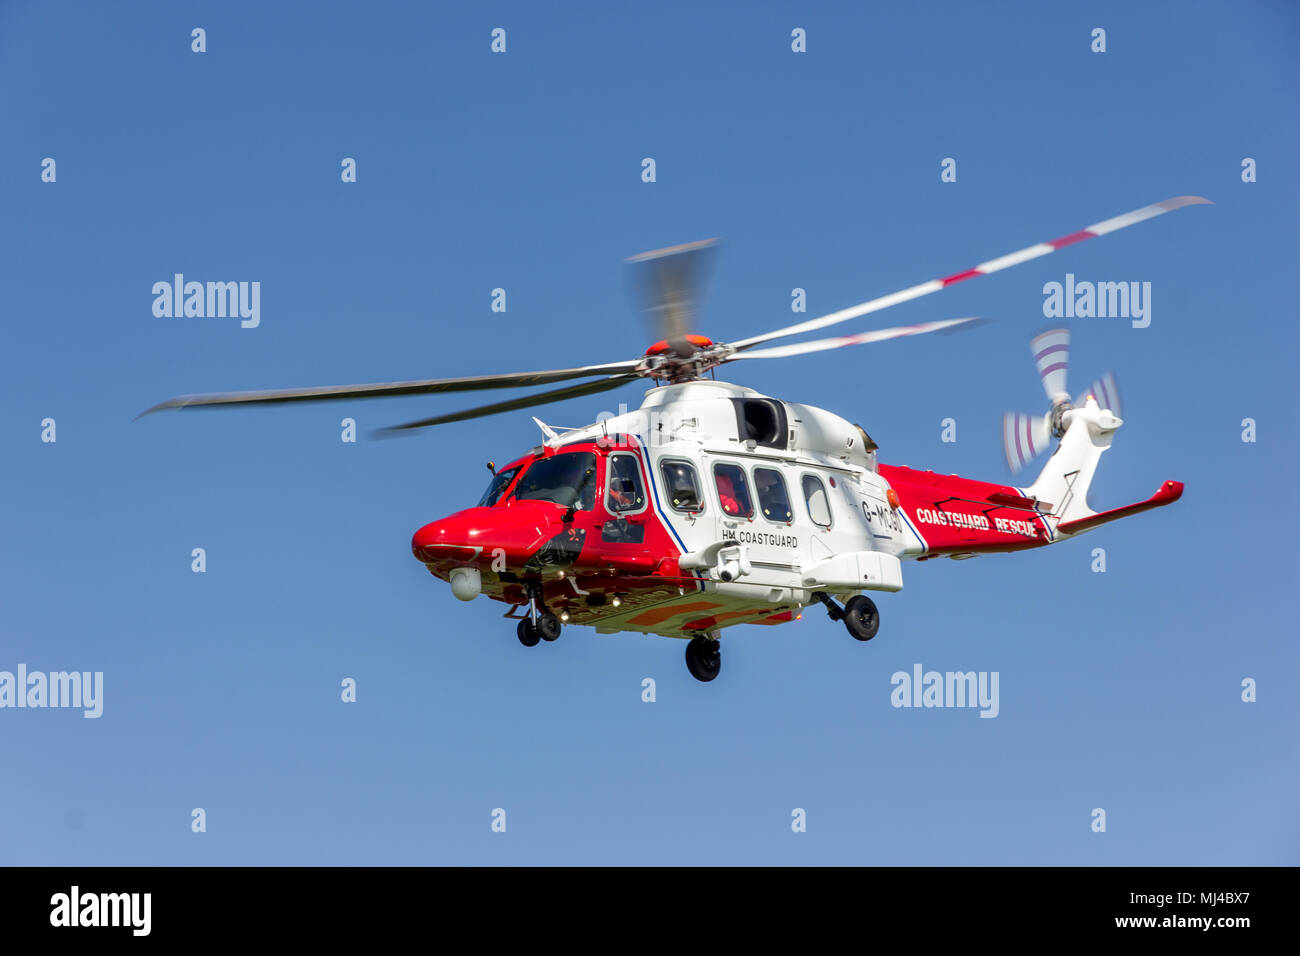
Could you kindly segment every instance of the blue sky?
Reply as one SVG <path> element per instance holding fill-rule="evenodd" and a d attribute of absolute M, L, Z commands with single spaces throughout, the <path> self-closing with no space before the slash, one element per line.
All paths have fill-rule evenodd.
<path fill-rule="evenodd" d="M 104 712 L 0 710 L 0 860 L 20 864 L 763 864 L 1295 864 L 1300 843 L 1295 569 L 1294 258 L 1298 10 L 1289 4 L 816 4 L 312 5 L 310 14 L 259 4 L 63 4 L 0 2 L 0 299 L 4 304 L 0 669 L 104 671 Z M 686 674 L 680 641 L 569 629 L 556 644 L 523 649 L 495 605 L 458 603 L 408 553 L 415 528 L 478 499 L 488 459 L 506 460 L 537 441 L 528 413 L 453 425 L 403 441 L 341 443 L 339 419 L 353 415 L 363 430 L 477 403 L 476 395 L 132 417 L 175 393 L 511 371 L 626 358 L 647 347 L 621 258 L 670 243 L 723 235 L 700 331 L 725 341 L 791 323 L 790 289 L 807 288 L 809 317 L 917 283 L 1172 195 L 1215 200 L 844 326 L 848 330 L 977 314 L 996 321 L 971 332 L 732 368 L 739 383 L 862 421 L 890 462 L 1008 482 L 997 426 L 1003 409 L 1043 410 L 1027 340 L 1042 324 L 1043 283 L 1065 278 L 1153 283 L 1151 327 L 1105 318 L 1074 323 L 1073 387 L 1113 369 L 1124 391 L 1126 420 L 1092 490 L 1104 507 L 1148 497 L 1166 477 L 1188 483 L 1181 502 L 1039 553 L 905 566 L 905 590 L 880 597 L 881 635 L 861 646 L 819 612 L 786 627 L 728 630 L 721 678 L 705 686 Z M 913 667 L 1000 673 L 1000 715 L 890 707 L 890 674 Z M 261 321 L 155 318 L 150 287 L 178 271 L 193 279 L 261 281 Z M 578 425 L 641 395 L 637 387 L 541 410 L 546 420 Z M 488 52 L 492 28 L 507 29 L 507 53 Z M 357 159 L 358 182 L 340 183 L 342 157 Z M 942 158 L 958 160 L 958 182 L 940 183 Z M 492 288 L 507 289 L 508 312 L 489 312 Z M 342 678 L 358 681 L 358 703 L 339 701 Z M 1090 31 L 1107 29 L 1107 53 L 1090 53 Z M 191 28 L 207 30 L 207 53 L 190 52 Z M 790 52 L 792 28 L 806 29 L 808 53 Z M 1258 183 L 1241 182 L 1242 158 L 1257 159 Z M 1106 548 L 1107 573 L 1091 573 L 1092 548 Z M 194 547 L 207 549 L 207 573 L 190 572 Z M 192 808 L 207 811 L 207 833 L 190 832 Z M 42 158 L 57 160 L 57 182 L 40 182 Z M 1090 830 L 1092 808 L 1106 808 L 1107 833 Z M 794 807 L 807 810 L 807 833 L 790 831 Z M 946 417 L 957 419 L 958 442 L 939 441 Z M 641 702 L 642 678 L 657 680 L 657 702 Z M 657 160 L 657 183 L 640 181 L 645 156 Z M 1256 704 L 1239 699 L 1246 677 L 1259 682 Z M 495 807 L 507 810 L 507 833 L 490 832 Z M 57 443 L 40 441 L 44 418 L 57 420 Z M 1245 417 L 1257 420 L 1258 441 L 1240 441 Z"/>

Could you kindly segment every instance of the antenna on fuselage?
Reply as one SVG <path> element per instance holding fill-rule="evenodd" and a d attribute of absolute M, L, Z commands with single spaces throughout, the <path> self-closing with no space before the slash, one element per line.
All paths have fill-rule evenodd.
<path fill-rule="evenodd" d="M 558 433 L 555 429 L 545 423 L 536 416 L 532 416 L 532 420 L 536 423 L 542 432 L 545 439 L 549 440 L 557 437 Z"/>

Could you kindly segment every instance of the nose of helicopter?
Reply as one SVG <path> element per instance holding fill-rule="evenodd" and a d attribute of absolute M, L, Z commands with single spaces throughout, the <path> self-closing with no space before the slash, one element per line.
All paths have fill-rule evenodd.
<path fill-rule="evenodd" d="M 554 512 L 561 510 L 551 502 L 522 502 L 509 509 L 482 507 L 469 508 L 420 527 L 412 536 L 411 547 L 415 559 L 429 565 L 441 562 L 452 562 L 457 564 L 485 562 L 504 557 L 511 565 L 523 563 L 539 545 L 553 535 Z"/>
<path fill-rule="evenodd" d="M 464 521 L 454 515 L 425 525 L 415 532 L 411 541 L 411 549 L 415 558 L 424 563 L 431 563 L 440 559 L 464 557 L 466 550 L 472 550 L 473 546 L 468 543 L 469 530 Z"/>

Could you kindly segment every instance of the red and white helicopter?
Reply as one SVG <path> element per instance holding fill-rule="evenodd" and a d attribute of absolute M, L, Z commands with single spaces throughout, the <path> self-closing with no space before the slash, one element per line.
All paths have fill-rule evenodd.
<path fill-rule="evenodd" d="M 902 561 L 1026 550 L 1066 540 L 1101 524 L 1176 501 L 1183 483 L 1168 480 L 1147 500 L 1098 513 L 1087 504 L 1087 492 L 1099 460 L 1122 423 L 1115 380 L 1108 373 L 1073 401 L 1066 389 L 1069 332 L 1057 329 L 1035 337 L 1031 347 L 1051 408 L 1042 416 L 1006 414 L 1002 439 L 1013 472 L 1060 440 L 1038 477 L 1027 488 L 878 463 L 877 446 L 860 426 L 822 409 L 765 396 L 745 387 L 705 378 L 714 368 L 735 361 L 786 357 L 961 327 L 973 319 L 942 320 L 766 348 L 765 343 L 841 323 L 1208 199 L 1182 195 L 853 307 L 730 344 L 691 333 L 698 270 L 712 242 L 693 243 L 632 257 L 646 279 L 662 340 L 629 361 L 545 371 L 364 385 L 184 396 L 149 409 L 294 402 L 481 390 L 595 380 L 395 426 L 388 434 L 475 418 L 614 389 L 644 378 L 654 383 L 640 408 L 578 428 L 558 430 L 538 421 L 545 441 L 499 469 L 490 462 L 490 486 L 476 505 L 418 528 L 410 544 L 416 558 L 465 602 L 482 595 L 504 603 L 524 646 L 557 639 L 564 623 L 594 626 L 598 633 L 630 631 L 688 639 L 685 661 L 692 676 L 710 682 L 720 671 L 719 634 L 736 623 L 775 625 L 797 619 L 804 607 L 819 602 L 860 641 L 871 640 L 880 628 L 877 607 L 863 592 L 902 589 Z"/>

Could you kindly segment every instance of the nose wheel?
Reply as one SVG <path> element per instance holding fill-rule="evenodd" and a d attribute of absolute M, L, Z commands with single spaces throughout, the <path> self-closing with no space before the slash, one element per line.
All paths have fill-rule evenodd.
<path fill-rule="evenodd" d="M 523 645 L 529 647 L 535 646 L 542 640 L 553 642 L 561 635 L 562 624 L 558 616 L 545 609 L 542 603 L 540 588 L 533 586 L 528 587 L 529 607 L 528 615 L 519 621 L 517 628 L 518 638 Z"/>
<path fill-rule="evenodd" d="M 716 678 L 720 672 L 721 660 L 719 641 L 705 636 L 697 636 L 689 641 L 685 653 L 687 667 L 692 676 L 702 682 L 709 682 Z"/>
<path fill-rule="evenodd" d="M 527 647 L 535 646 L 542 640 L 553 642 L 559 637 L 562 630 L 562 624 L 556 615 L 549 612 L 537 615 L 536 624 L 529 618 L 524 618 L 519 621 L 517 628 L 517 635 L 520 642 Z"/>
<path fill-rule="evenodd" d="M 554 613 L 547 612 L 538 614 L 535 627 L 536 631 L 543 640 L 550 642 L 554 641 L 560 636 L 562 625 L 558 617 Z"/>
<path fill-rule="evenodd" d="M 517 635 L 520 643 L 527 647 L 536 646 L 542 638 L 530 619 L 524 618 L 519 621 L 517 628 Z"/>

